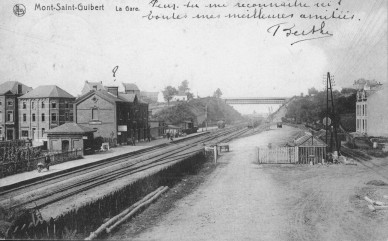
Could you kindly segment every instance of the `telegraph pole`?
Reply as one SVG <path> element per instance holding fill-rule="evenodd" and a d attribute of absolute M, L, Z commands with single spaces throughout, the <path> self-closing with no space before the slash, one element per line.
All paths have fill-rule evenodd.
<path fill-rule="evenodd" d="M 205 107 L 205 111 L 206 121 L 205 122 L 206 126 L 206 130 L 207 132 L 208 122 L 208 107 L 207 103 Z"/>
<path fill-rule="evenodd" d="M 333 83 L 332 77 L 328 71 L 326 79 L 326 118 L 325 122 L 326 126 L 326 145 L 328 142 L 328 131 L 330 128 L 330 151 L 333 151 L 332 146 L 333 148 L 333 143 L 335 148 L 339 156 L 340 154 L 340 144 L 338 143 L 337 126 L 334 101 L 333 96 L 332 89 Z M 327 123 L 329 122 L 329 118 L 331 118 L 331 123 Z M 334 144 L 333 141 L 333 137 L 334 139 Z M 328 103 L 331 102 L 331 104 Z"/>

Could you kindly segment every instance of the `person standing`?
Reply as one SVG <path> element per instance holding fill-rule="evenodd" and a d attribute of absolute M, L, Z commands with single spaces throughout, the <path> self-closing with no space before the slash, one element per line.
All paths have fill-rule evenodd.
<path fill-rule="evenodd" d="M 45 156 L 45 160 L 44 163 L 45 161 L 45 166 L 47 169 L 48 172 L 51 161 L 49 154 L 46 154 Z"/>

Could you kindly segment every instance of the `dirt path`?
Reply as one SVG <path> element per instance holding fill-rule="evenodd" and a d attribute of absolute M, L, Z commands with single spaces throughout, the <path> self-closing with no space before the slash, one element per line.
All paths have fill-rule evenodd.
<path fill-rule="evenodd" d="M 257 164 L 253 163 L 256 157 L 254 146 L 266 145 L 270 142 L 285 142 L 284 135 L 295 135 L 295 130 L 287 127 L 281 131 L 273 130 L 254 137 L 246 138 L 231 143 L 231 152 L 223 155 L 216 169 L 198 190 L 178 202 L 175 209 L 164 217 L 162 222 L 155 227 L 135 238 L 135 240 L 283 240 L 287 238 L 281 224 L 287 223 L 280 207 L 283 201 L 281 197 L 282 189 L 273 185 L 270 175 L 266 174 Z"/>
<path fill-rule="evenodd" d="M 146 211 L 133 220 L 134 224 L 128 223 L 108 239 L 156 240 L 299 240 L 388 240 L 388 211 L 371 212 L 368 208 L 364 196 L 383 201 L 382 196 L 388 194 L 388 186 L 373 186 L 365 184 L 372 180 L 380 180 L 388 183 L 388 160 L 380 159 L 373 160 L 369 163 L 355 166 L 335 165 L 326 166 L 320 165 L 257 165 L 255 146 L 282 145 L 300 131 L 285 125 L 282 129 L 272 129 L 255 136 L 239 139 L 231 143 L 231 152 L 223 154 L 216 169 L 205 176 L 205 181 L 189 191 L 190 193 L 172 204 L 172 199 L 167 206 L 162 200 L 153 205 L 152 212 Z M 169 198 L 180 191 L 170 190 Z M 154 216 L 150 217 L 151 212 Z"/>

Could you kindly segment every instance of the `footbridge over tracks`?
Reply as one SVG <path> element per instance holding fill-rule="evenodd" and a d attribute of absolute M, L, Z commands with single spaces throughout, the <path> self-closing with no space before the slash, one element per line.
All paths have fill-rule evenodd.
<path fill-rule="evenodd" d="M 280 107 L 287 103 L 291 98 L 287 97 L 238 97 L 234 98 L 224 98 L 225 103 L 230 105 L 234 107 L 238 111 L 242 114 L 246 114 L 248 115 L 253 113 L 256 114 L 260 114 L 264 116 L 268 116 L 267 115 L 277 111 Z"/>
<path fill-rule="evenodd" d="M 240 104 L 249 104 L 253 105 L 262 104 L 266 105 L 271 104 L 277 104 L 281 105 L 287 102 L 290 98 L 286 97 L 240 97 L 236 98 L 224 98 L 225 102 L 225 103 L 233 105 Z"/>

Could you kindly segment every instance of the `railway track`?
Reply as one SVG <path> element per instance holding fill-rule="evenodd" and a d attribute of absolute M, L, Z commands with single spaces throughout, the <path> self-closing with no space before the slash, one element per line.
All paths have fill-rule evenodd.
<path fill-rule="evenodd" d="M 218 142 L 226 142 L 247 132 L 246 128 L 238 127 L 232 127 L 202 136 L 178 143 L 163 145 L 130 155 L 111 158 L 108 163 L 104 162 L 80 168 L 76 170 L 30 183 L 26 183 L 4 190 L 0 193 L 0 203 L 3 207 L 4 202 L 11 198 L 15 201 L 11 208 L 21 207 L 28 208 L 36 207 L 41 208 L 56 202 L 103 185 L 149 169 L 178 162 L 186 158 L 199 152 L 203 149 L 203 144 Z M 31 198 L 25 198 L 28 194 Z M 46 189 L 52 190 L 49 193 Z M 35 195 L 30 195 L 33 191 Z M 146 158 L 142 157 L 146 154 Z"/>
<path fill-rule="evenodd" d="M 132 152 L 124 154 L 111 158 L 107 158 L 99 161 L 86 164 L 81 166 L 77 166 L 73 168 L 63 171 L 65 172 L 54 173 L 51 175 L 42 176 L 37 178 L 19 182 L 8 186 L 4 186 L 0 188 L 0 202 L 3 196 L 9 193 L 14 193 L 18 190 L 25 190 L 25 188 L 32 186 L 39 188 L 39 184 L 47 185 L 64 180 L 70 176 L 79 175 L 83 175 L 105 167 L 114 165 L 125 161 L 129 158 L 138 158 L 144 154 L 149 153 L 156 152 L 170 145 L 169 143 L 166 143 L 146 148 Z M 175 141 L 174 143 L 178 143 L 182 142 L 187 141 L 194 138 L 198 138 L 198 136 L 193 136 L 195 137 L 191 137 Z M 204 135 L 209 134 L 208 132 Z"/>

